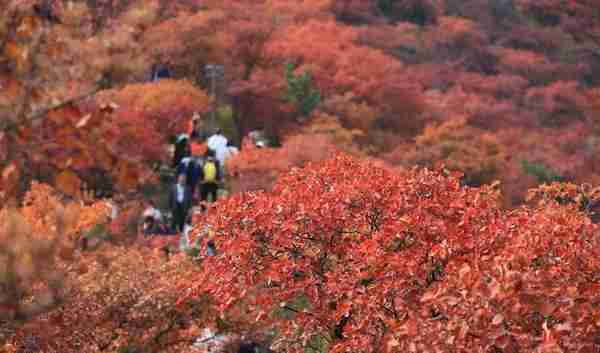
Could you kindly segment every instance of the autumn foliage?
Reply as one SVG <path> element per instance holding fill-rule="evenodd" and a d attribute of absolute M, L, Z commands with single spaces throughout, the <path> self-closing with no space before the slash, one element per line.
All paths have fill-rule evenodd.
<path fill-rule="evenodd" d="M 96 228 L 109 224 L 110 208 L 102 201 L 88 206 L 62 200 L 58 192 L 46 185 L 35 183 L 25 198 L 24 206 L 18 210 L 2 209 L 0 213 L 0 285 L 3 289 L 0 295 L 0 352 L 98 352 L 102 351 L 121 352 L 125 350 L 151 352 L 180 352 L 190 345 L 208 321 L 207 316 L 211 309 L 205 298 L 178 308 L 176 303 L 181 294 L 179 289 L 172 285 L 174 280 L 198 271 L 198 265 L 181 254 L 166 262 L 162 250 L 136 246 L 123 247 L 118 239 L 126 234 L 118 225 L 106 227 L 105 232 L 121 232 L 112 234 L 116 241 L 102 243 L 94 252 L 80 248 L 81 240 Z"/>
<path fill-rule="evenodd" d="M 304 166 L 308 162 L 312 162 L 324 160 L 332 154 L 334 146 L 329 136 L 322 134 L 306 134 L 291 137 L 285 141 L 282 148 L 257 148 L 247 141 L 242 152 L 230 158 L 226 163 L 227 179 L 231 192 L 241 192 L 257 190 L 269 190 L 279 175 L 292 168 Z"/>
<path fill-rule="evenodd" d="M 597 0 L 104 0 L 90 1 L 0 0 L 0 335 L 0 352 L 187 352 L 202 328 L 213 324 L 222 331 L 261 335 L 281 352 L 597 352 L 600 348 L 598 312 L 598 188 L 600 184 L 600 26 Z M 93 197 L 138 195 L 160 183 L 158 169 L 169 161 L 172 136 L 185 130 L 192 115 L 198 112 L 207 128 L 212 107 L 217 109 L 217 122 L 236 145 L 252 130 L 262 129 L 282 143 L 279 148 L 258 148 L 243 142 L 239 153 L 227 161 L 225 183 L 231 195 L 194 222 L 214 227 L 219 255 L 198 264 L 182 254 L 166 259 L 163 253 L 136 243 L 138 217 L 144 205 L 135 197 L 123 203 L 118 218 L 108 221 L 109 207 Z M 89 232 L 107 234 L 97 250 L 81 249 L 81 242 Z M 205 71 L 205 64 L 223 65 L 223 75 L 213 81 Z M 154 81 L 151 77 L 157 67 L 169 68 L 169 78 Z"/>
<path fill-rule="evenodd" d="M 71 263 L 74 250 L 84 233 L 94 226 L 107 222 L 110 211 L 107 205 L 101 202 L 86 206 L 75 203 L 64 204 L 56 191 L 46 185 L 34 183 L 24 199 L 24 205 L 18 210 L 4 208 L 0 210 L 0 218 L 2 226 L 0 230 L 0 284 L 3 290 L 0 300 L 0 312 L 4 318 L 27 318 L 55 306 L 59 302 L 63 300 L 64 264 Z"/>
<path fill-rule="evenodd" d="M 454 351 L 471 352 L 508 351 L 549 352 L 548 347 L 565 352 L 592 352 L 598 348 L 595 301 L 597 297 L 598 245 L 597 227 L 575 206 L 564 206 L 554 201 L 508 211 L 499 208 L 499 191 L 493 186 L 461 187 L 458 175 L 445 171 L 413 170 L 401 173 L 342 155 L 332 159 L 288 172 L 279 179 L 271 192 L 247 193 L 223 201 L 203 220 L 215 228 L 215 241 L 221 255 L 205 260 L 201 274 L 190 278 L 194 283 L 185 298 L 193 298 L 203 293 L 211 294 L 225 319 L 247 328 L 276 329 L 280 334 L 273 345 L 280 351 L 300 352 L 309 347 L 336 352 L 352 350 L 388 352 Z"/>
<path fill-rule="evenodd" d="M 450 119 L 495 141 L 508 157 L 499 169 L 450 161 L 471 180 L 501 180 L 507 206 L 515 206 L 524 201 L 526 190 L 539 182 L 521 167 L 526 156 L 536 156 L 531 162 L 569 171 L 560 175 L 573 182 L 595 182 L 597 173 L 596 87 L 598 83 L 599 32 L 593 1 L 491 1 L 478 0 L 400 1 L 378 0 L 350 1 L 327 0 L 291 1 L 157 1 L 109 1 L 72 4 L 57 0 L 50 6 L 55 20 L 46 20 L 31 9 L 33 2 L 7 1 L 1 7 L 8 15 L 0 24 L 2 59 L 0 109 L 3 119 L 0 153 L 4 160 L 30 160 L 34 163 L 1 163 L 6 176 L 2 193 L 23 195 L 27 185 L 13 182 L 46 176 L 48 183 L 65 170 L 60 180 L 72 180 L 65 189 L 76 189 L 75 176 L 82 183 L 94 183 L 88 165 L 99 164 L 119 191 L 132 188 L 136 179 L 145 180 L 148 173 L 131 170 L 132 162 L 117 158 L 70 129 L 86 117 L 90 107 L 116 103 L 119 107 L 106 123 L 115 129 L 99 136 L 118 147 L 118 140 L 136 141 L 128 146 L 136 162 L 167 158 L 162 141 L 181 126 L 193 111 L 206 112 L 208 101 L 192 84 L 206 91 L 212 87 L 203 70 L 205 64 L 222 64 L 226 70 L 215 87 L 221 102 L 231 105 L 236 136 L 242 136 L 261 125 L 284 137 L 301 134 L 322 114 L 335 117 L 340 134 L 352 131 L 352 139 L 342 141 L 342 149 L 357 151 L 399 166 L 411 165 L 416 159 L 402 147 L 427 138 L 431 131 Z M 168 66 L 175 81 L 144 84 L 155 64 Z M 306 97 L 290 97 L 291 77 L 301 78 L 310 76 Z M 49 152 L 27 154 L 32 145 L 61 152 L 47 163 L 38 164 Z M 446 153 L 431 153 L 431 164 L 445 163 Z M 548 144 L 543 137 L 549 134 L 560 143 Z M 60 141 L 47 141 L 48 135 L 61 136 Z M 312 102 L 306 107 L 295 106 L 294 102 Z M 569 160 L 569 168 L 562 168 L 561 160 Z M 81 115 L 69 113 L 73 109 L 82 109 Z M 127 126 L 139 127 L 134 133 Z"/>

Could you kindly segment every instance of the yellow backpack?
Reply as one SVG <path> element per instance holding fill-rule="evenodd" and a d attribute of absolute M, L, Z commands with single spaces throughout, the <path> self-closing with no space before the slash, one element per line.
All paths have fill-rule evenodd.
<path fill-rule="evenodd" d="M 212 161 L 206 161 L 204 164 L 203 170 L 204 176 L 204 182 L 207 183 L 211 183 L 216 181 L 217 173 L 217 169 L 215 163 Z"/>

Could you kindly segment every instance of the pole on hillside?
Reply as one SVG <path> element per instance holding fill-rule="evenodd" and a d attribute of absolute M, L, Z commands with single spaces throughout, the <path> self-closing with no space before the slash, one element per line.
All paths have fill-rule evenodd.
<path fill-rule="evenodd" d="M 223 78 L 224 72 L 224 67 L 221 65 L 209 64 L 205 66 L 206 77 L 211 79 L 211 94 L 213 101 L 213 103 L 209 125 L 210 128 L 213 129 L 216 127 L 216 111 L 218 106 L 217 95 L 217 79 Z"/>

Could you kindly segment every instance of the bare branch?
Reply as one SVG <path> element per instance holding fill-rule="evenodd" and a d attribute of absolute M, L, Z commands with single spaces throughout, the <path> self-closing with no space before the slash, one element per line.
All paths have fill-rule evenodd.
<path fill-rule="evenodd" d="M 45 116 L 48 113 L 56 109 L 59 109 L 68 105 L 76 103 L 86 99 L 92 96 L 101 90 L 102 86 L 98 82 L 91 90 L 81 95 L 73 97 L 63 101 L 42 109 L 38 110 L 31 114 L 26 118 L 29 121 L 34 121 Z"/>

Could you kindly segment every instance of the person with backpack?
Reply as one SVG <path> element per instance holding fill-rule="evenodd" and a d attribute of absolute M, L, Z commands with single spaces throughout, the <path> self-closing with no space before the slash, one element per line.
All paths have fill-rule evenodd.
<path fill-rule="evenodd" d="M 188 175 L 188 171 L 190 167 L 193 162 L 192 161 L 193 158 L 191 156 L 187 156 L 182 159 L 178 165 L 175 171 L 176 175 L 184 174 Z"/>
<path fill-rule="evenodd" d="M 190 155 L 189 138 L 187 134 L 181 134 L 176 137 L 175 146 L 175 151 L 174 151 L 172 167 L 175 168 L 179 165 L 182 159 Z"/>
<path fill-rule="evenodd" d="M 217 199 L 218 182 L 219 174 L 217 163 L 215 160 L 215 158 L 209 155 L 204 163 L 203 170 L 203 177 L 201 195 L 201 201 L 208 201 L 208 196 L 211 195 L 211 202 L 215 202 Z"/>
<path fill-rule="evenodd" d="M 203 175 L 203 169 L 204 163 L 203 158 L 194 156 L 189 163 L 187 169 L 187 182 L 192 194 L 194 204 L 196 201 L 196 191 L 198 185 L 202 179 Z"/>
<path fill-rule="evenodd" d="M 186 182 L 186 174 L 180 174 L 177 178 L 177 183 L 171 187 L 169 198 L 169 203 L 173 218 L 172 219 L 172 229 L 176 232 L 181 232 L 184 228 L 186 219 L 191 208 L 192 202 L 192 195 L 189 187 Z"/>

